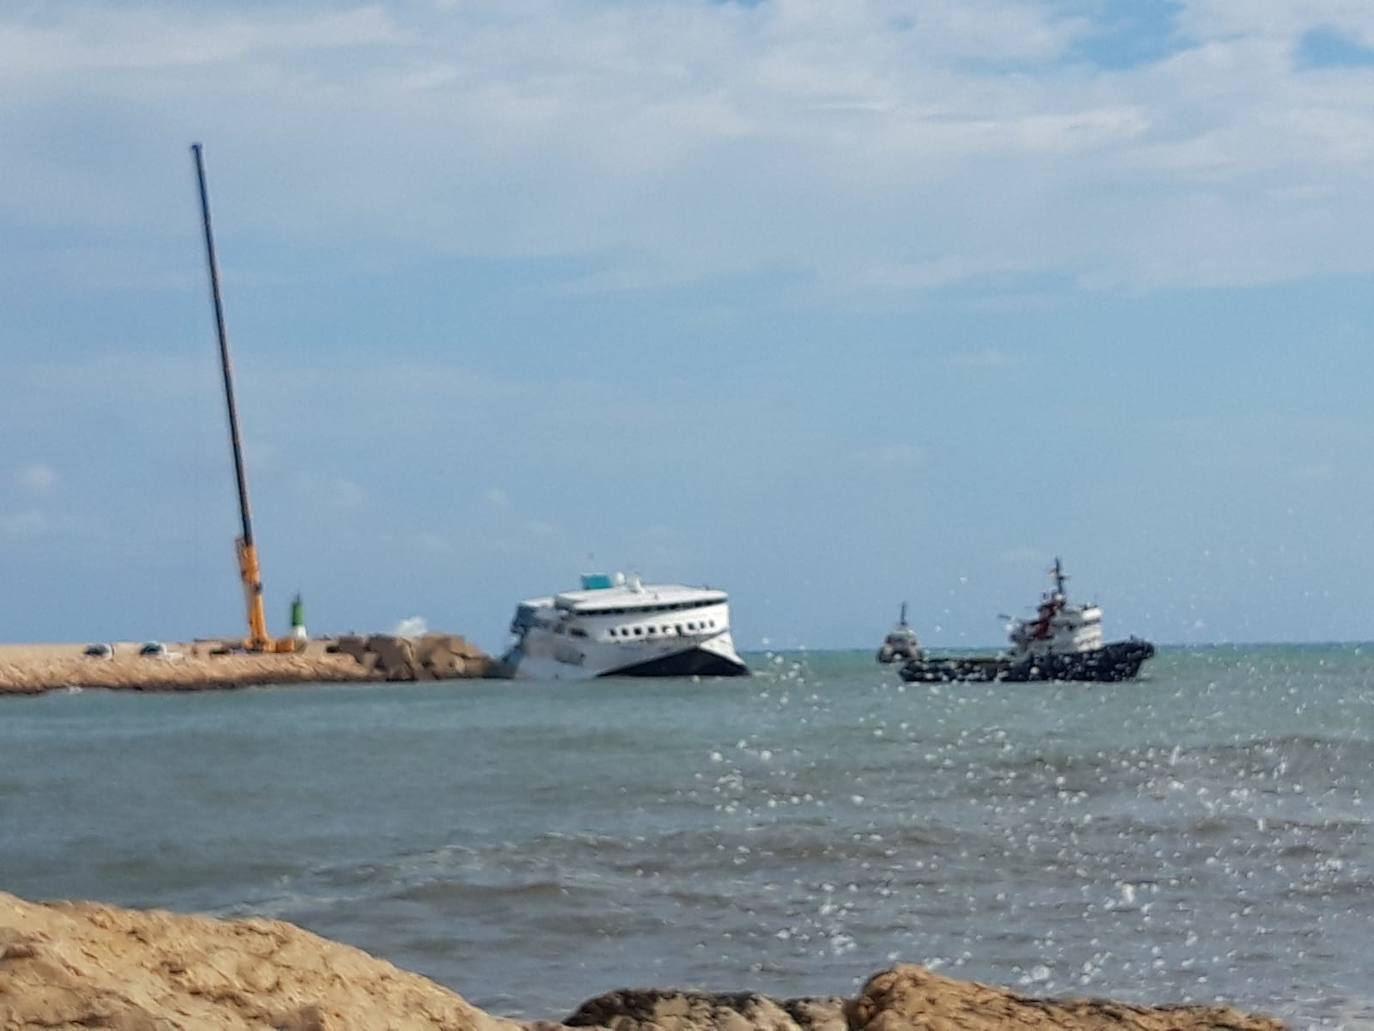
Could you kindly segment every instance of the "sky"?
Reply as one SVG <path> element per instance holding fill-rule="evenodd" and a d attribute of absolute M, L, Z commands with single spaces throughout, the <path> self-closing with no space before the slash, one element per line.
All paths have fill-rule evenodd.
<path fill-rule="evenodd" d="M 499 650 L 515 600 L 575 586 L 580 572 L 614 570 L 729 589 L 740 647 L 876 647 L 902 600 L 929 645 L 997 644 L 1006 614 L 1028 614 L 1061 556 L 1074 594 L 1104 605 L 1107 634 L 1181 643 L 1374 639 L 1374 340 L 1374 7 L 1365 0 L 775 0 L 402 0 L 380 3 L 9 0 L 0 19 L 0 640 L 170 639 L 238 632 L 244 621 L 233 556 L 237 516 L 189 143 L 204 142 L 270 621 L 283 631 L 291 594 L 303 592 L 312 631 L 385 630 L 413 615 Z"/>

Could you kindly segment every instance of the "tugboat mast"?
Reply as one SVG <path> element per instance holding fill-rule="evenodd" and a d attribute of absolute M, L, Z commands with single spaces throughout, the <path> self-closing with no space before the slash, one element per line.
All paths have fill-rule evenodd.
<path fill-rule="evenodd" d="M 1051 570 L 1056 586 L 1056 594 L 1064 596 L 1064 585 L 1067 578 L 1062 571 L 1062 566 L 1060 558 L 1056 556 L 1053 569 Z"/>

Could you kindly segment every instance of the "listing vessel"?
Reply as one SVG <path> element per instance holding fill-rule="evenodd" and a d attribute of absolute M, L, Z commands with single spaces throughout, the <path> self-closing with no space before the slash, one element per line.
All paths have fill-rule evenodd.
<path fill-rule="evenodd" d="M 1144 662 L 1155 654 L 1152 643 L 1134 637 L 1112 643 L 1103 643 L 1102 612 L 1098 605 L 1070 604 L 1064 589 L 1067 578 L 1057 557 L 1051 571 L 1055 588 L 1043 596 L 1034 618 L 1013 620 L 1009 632 L 1011 652 L 992 656 L 957 656 L 933 657 L 921 654 L 904 664 L 899 673 L 907 682 L 935 682 L 965 680 L 1018 682 L 1052 680 L 1115 682 L 1136 678 Z"/>
<path fill-rule="evenodd" d="M 644 585 L 637 576 L 596 574 L 582 577 L 581 589 L 520 601 L 509 629 L 515 638 L 502 662 L 513 677 L 521 679 L 576 680 L 604 677 L 744 676 L 750 672 L 735 650 L 730 629 L 728 595 L 723 590 L 674 584 Z"/>
<path fill-rule="evenodd" d="M 877 661 L 881 664 L 889 664 L 899 661 L 909 661 L 919 658 L 921 651 L 917 635 L 907 622 L 907 602 L 902 602 L 899 621 L 886 636 L 877 653 Z"/>

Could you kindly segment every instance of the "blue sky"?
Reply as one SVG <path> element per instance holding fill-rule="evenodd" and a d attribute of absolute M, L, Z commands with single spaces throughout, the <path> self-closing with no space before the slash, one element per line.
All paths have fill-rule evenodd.
<path fill-rule="evenodd" d="M 188 143 L 205 142 L 269 605 L 278 624 L 299 588 L 317 631 L 388 628 L 412 614 L 498 649 L 515 599 L 567 586 L 593 566 L 730 588 L 742 645 L 874 645 L 904 598 L 923 637 L 939 645 L 994 643 L 998 615 L 1033 604 L 1054 554 L 1107 609 L 1108 630 L 1175 642 L 1369 639 L 1374 615 L 1373 448 L 1374 204 L 1374 7 L 1363 0 L 930 0 L 926 2 L 458 0 L 383 4 L 57 3 L 0 8 L 0 578 L 0 635 L 10 640 L 168 637 L 236 630 L 242 622 L 233 564 L 234 506 Z"/>

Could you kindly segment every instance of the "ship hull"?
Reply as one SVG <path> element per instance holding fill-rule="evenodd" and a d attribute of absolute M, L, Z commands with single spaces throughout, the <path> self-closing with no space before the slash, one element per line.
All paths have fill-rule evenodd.
<path fill-rule="evenodd" d="M 748 667 L 732 653 L 727 655 L 702 647 L 692 649 L 614 669 L 598 674 L 598 677 L 682 677 L 695 676 L 720 677 L 749 676 Z"/>
<path fill-rule="evenodd" d="M 672 640 L 654 642 L 635 640 L 622 644 L 557 636 L 537 628 L 526 632 L 519 645 L 503 657 L 503 665 L 514 679 L 551 680 L 582 680 L 610 677 L 715 677 L 748 676 L 751 672 L 736 652 L 730 634 L 726 631 L 689 643 Z"/>
<path fill-rule="evenodd" d="M 987 682 L 991 681 L 1014 682 L 1050 681 L 1118 682 L 1137 678 L 1144 662 L 1154 655 L 1154 646 L 1149 642 L 1132 639 L 1108 644 L 1099 648 L 1077 653 L 1040 656 L 1030 659 L 1014 660 L 1005 656 L 930 658 L 912 660 L 901 667 L 900 674 L 904 681 L 931 683 L 962 681 Z"/>

